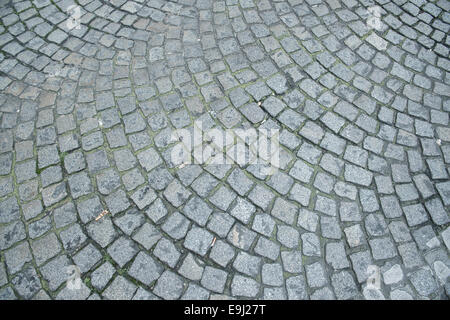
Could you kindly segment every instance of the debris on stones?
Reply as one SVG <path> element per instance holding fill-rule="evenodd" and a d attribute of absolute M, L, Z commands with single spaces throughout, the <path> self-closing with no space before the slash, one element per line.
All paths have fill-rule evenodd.
<path fill-rule="evenodd" d="M 98 221 L 103 217 L 108 214 L 109 214 L 109 211 L 108 210 L 104 210 L 96 217 L 95 221 Z"/>

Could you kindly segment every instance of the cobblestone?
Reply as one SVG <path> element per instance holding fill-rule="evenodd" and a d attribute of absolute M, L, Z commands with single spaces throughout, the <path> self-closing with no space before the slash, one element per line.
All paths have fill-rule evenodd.
<path fill-rule="evenodd" d="M 1 3 L 0 53 L 0 299 L 214 299 L 219 297 L 258 299 L 445 299 L 449 293 L 444 266 L 448 265 L 450 186 L 449 73 L 448 7 L 444 1 L 377 1 L 382 28 L 376 30 L 369 22 L 368 1 L 276 1 L 143 0 L 137 1 L 81 2 L 81 29 L 67 29 L 68 3 L 43 1 Z M 271 174 L 264 174 L 260 164 L 214 163 L 200 147 L 217 146 L 215 153 L 237 151 L 237 140 L 215 141 L 184 140 L 173 135 L 177 129 L 192 133 L 196 127 L 207 130 L 264 129 L 279 130 L 279 164 Z M 82 289 L 74 292 L 65 286 L 67 266 L 74 262 L 81 269 Z M 185 165 L 174 158 L 178 139 L 201 150 Z M 369 268 L 377 266 L 382 274 L 381 290 L 371 290 L 366 283 Z M 247 141 L 255 153 L 257 144 Z"/>

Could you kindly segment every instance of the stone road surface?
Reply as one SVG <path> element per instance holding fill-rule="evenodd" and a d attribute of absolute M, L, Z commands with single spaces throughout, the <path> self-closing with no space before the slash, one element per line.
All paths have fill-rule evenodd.
<path fill-rule="evenodd" d="M 46 0 L 0 1 L 0 299 L 213 299 L 224 298 L 271 299 L 449 299 L 450 114 L 450 2 L 446 0 L 221 0 L 134 0 Z M 256 166 L 196 164 L 181 166 L 171 160 L 171 132 L 177 128 L 192 128 L 195 120 L 201 120 L 204 128 L 265 128 L 280 129 L 280 169 L 271 176 L 262 175 Z M 82 281 L 66 283 L 71 264 L 79 267 Z M 380 273 L 380 289 L 367 279 Z M 105 209 L 111 213 L 96 221 L 96 217 Z"/>

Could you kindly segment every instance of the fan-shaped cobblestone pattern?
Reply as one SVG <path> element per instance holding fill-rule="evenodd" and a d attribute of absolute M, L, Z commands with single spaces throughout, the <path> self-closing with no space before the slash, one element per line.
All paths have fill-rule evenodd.
<path fill-rule="evenodd" d="M 0 1 L 0 299 L 216 299 L 225 297 L 255 299 L 448 299 L 449 285 L 450 126 L 450 73 L 449 54 L 450 2 L 446 0 L 341 0 L 185 0 L 173 1 L 151 0 Z M 270 128 L 280 130 L 280 169 L 272 176 L 262 176 L 254 165 L 178 165 L 171 161 L 171 131 L 181 128 L 192 129 L 197 119 L 207 128 Z M 80 290 L 71 290 L 66 283 L 70 265 L 78 265 L 82 280 Z M 71 27 L 73 6 L 80 6 L 80 26 Z M 381 278 L 379 291 L 366 280 L 378 270 Z M 376 29 L 371 27 L 374 6 L 378 6 L 381 22 Z M 96 221 L 103 209 L 111 212 Z"/>

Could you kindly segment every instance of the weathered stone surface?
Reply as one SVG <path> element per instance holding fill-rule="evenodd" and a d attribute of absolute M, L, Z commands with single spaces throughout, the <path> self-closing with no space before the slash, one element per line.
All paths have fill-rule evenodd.
<path fill-rule="evenodd" d="M 344 0 L 283 0 L 75 1 L 81 10 L 80 27 L 70 28 L 67 22 L 72 1 L 0 1 L 0 299 L 146 299 L 330 299 L 444 299 L 449 295 L 448 271 L 450 184 L 450 120 L 449 1 L 400 0 L 390 1 Z M 79 266 L 82 288 L 73 291 L 65 286 L 69 263 Z M 379 290 L 367 285 L 368 270 L 380 270 L 383 282 Z"/>

